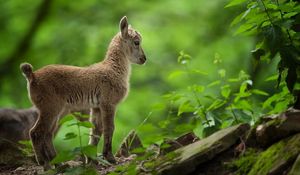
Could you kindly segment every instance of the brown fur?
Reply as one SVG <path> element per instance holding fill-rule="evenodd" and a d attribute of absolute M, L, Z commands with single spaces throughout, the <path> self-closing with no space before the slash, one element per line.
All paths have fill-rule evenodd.
<path fill-rule="evenodd" d="M 79 67 L 63 65 L 48 65 L 32 73 L 32 66 L 26 62 L 21 65 L 21 69 L 27 79 L 29 95 L 33 104 L 36 106 L 40 113 L 39 118 L 35 126 L 31 129 L 30 134 L 38 163 L 47 166 L 49 162 L 55 157 L 56 153 L 52 142 L 53 134 L 57 124 L 58 119 L 71 111 L 75 111 L 90 108 L 92 109 L 92 115 L 91 120 L 96 127 L 91 131 L 90 143 L 96 146 L 103 131 L 104 137 L 104 141 L 103 154 L 106 159 L 111 162 L 116 162 L 112 152 L 112 139 L 114 128 L 114 117 L 117 104 L 126 97 L 129 89 L 130 63 L 144 64 L 146 60 L 144 53 L 139 43 L 142 40 L 140 34 L 133 29 L 128 27 L 127 18 L 123 17 L 120 22 L 120 32 L 113 38 L 109 46 L 104 61 L 87 67 Z"/>

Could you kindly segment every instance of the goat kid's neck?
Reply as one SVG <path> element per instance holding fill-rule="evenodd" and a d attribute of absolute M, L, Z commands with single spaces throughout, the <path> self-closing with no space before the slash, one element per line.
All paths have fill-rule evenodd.
<path fill-rule="evenodd" d="M 123 77 L 127 79 L 125 80 L 129 80 L 129 78 L 131 71 L 131 65 L 130 61 L 126 57 L 123 46 L 122 47 L 122 42 L 120 37 L 116 36 L 112 41 L 110 44 L 104 60 L 104 64 L 108 65 L 117 75 Z"/>

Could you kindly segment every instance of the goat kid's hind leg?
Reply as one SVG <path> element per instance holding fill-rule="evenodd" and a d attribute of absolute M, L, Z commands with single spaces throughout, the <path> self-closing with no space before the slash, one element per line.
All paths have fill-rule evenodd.
<path fill-rule="evenodd" d="M 53 128 L 55 128 L 56 122 L 56 114 L 51 112 L 48 112 L 40 111 L 40 115 L 36 123 L 30 132 L 30 136 L 33 146 L 35 153 L 36 159 L 39 165 L 43 165 L 45 169 L 47 169 L 51 168 L 49 162 L 56 156 L 56 152 L 52 141 L 53 137 Z"/>
<path fill-rule="evenodd" d="M 101 106 L 101 114 L 103 126 L 104 139 L 103 154 L 104 158 L 111 163 L 116 163 L 116 161 L 112 153 L 112 140 L 114 129 L 114 124 L 115 106 L 113 105 L 105 104 Z"/>
<path fill-rule="evenodd" d="M 93 108 L 92 111 L 90 119 L 90 123 L 91 121 L 95 127 L 91 129 L 90 136 L 89 144 L 92 145 L 97 146 L 101 136 L 103 132 L 101 116 L 101 113 L 100 108 Z"/>

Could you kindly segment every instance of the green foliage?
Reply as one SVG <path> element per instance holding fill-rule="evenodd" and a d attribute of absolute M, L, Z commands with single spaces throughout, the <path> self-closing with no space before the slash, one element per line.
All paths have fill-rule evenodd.
<path fill-rule="evenodd" d="M 57 164 L 65 162 L 70 160 L 74 160 L 76 158 L 84 158 L 82 159 L 88 158 L 93 160 L 97 160 L 97 147 L 93 145 L 88 145 L 84 146 L 82 142 L 81 127 L 90 129 L 94 127 L 95 126 L 91 123 L 87 121 L 79 121 L 78 118 L 83 118 L 85 117 L 77 113 L 73 113 L 72 115 L 69 115 L 63 118 L 58 122 L 61 124 L 65 124 L 66 122 L 73 121 L 75 118 L 75 123 L 68 124 L 68 127 L 75 126 L 77 126 L 77 133 L 71 132 L 66 133 L 65 136 L 64 140 L 80 139 L 79 140 L 79 146 L 74 148 L 73 150 L 60 151 L 56 156 L 51 162 L 53 164 Z M 84 161 L 82 166 L 70 168 L 65 169 L 64 172 L 66 174 L 97 174 L 95 169 L 86 165 L 85 161 Z"/>
<path fill-rule="evenodd" d="M 219 76 L 219 80 L 214 81 L 208 85 L 196 83 L 188 86 L 186 90 L 178 92 L 174 91 L 168 94 L 164 95 L 167 105 L 169 105 L 168 113 L 169 115 L 167 120 L 160 123 L 161 128 L 165 128 L 176 123 L 176 126 L 171 130 L 177 133 L 182 133 L 191 131 L 197 127 L 202 128 L 202 136 L 207 136 L 220 129 L 242 122 L 255 123 L 261 113 L 255 109 L 261 107 L 260 103 L 256 103 L 254 97 L 261 96 L 267 97 L 269 94 L 261 90 L 252 88 L 253 83 L 249 76 L 244 71 L 240 71 L 238 77 L 231 78 L 227 78 L 225 68 L 220 68 L 216 71 Z M 180 52 L 178 59 L 178 63 L 183 65 L 183 70 L 179 70 L 182 72 L 181 76 L 185 76 L 192 83 L 191 72 L 189 66 L 192 61 L 192 57 L 184 52 Z M 219 57 L 214 62 L 218 67 L 222 61 Z M 206 74 L 201 74 L 202 76 Z"/>
<path fill-rule="evenodd" d="M 242 6 L 241 3 L 245 4 L 246 9 L 232 21 L 232 25 L 240 24 L 239 28 L 237 29 L 236 34 L 243 33 L 249 35 L 256 36 L 257 40 L 256 48 L 252 52 L 254 59 L 256 65 L 261 60 L 270 60 L 274 59 L 276 55 L 279 55 L 280 59 L 277 66 L 279 76 L 278 77 L 278 84 L 280 83 L 282 78 L 284 78 L 289 91 L 294 93 L 294 86 L 299 80 L 300 76 L 299 72 L 300 58 L 300 40 L 299 29 L 297 29 L 297 25 L 299 24 L 300 8 L 298 1 L 260 0 L 252 0 L 248 1 L 238 0 L 232 0 L 226 7 L 237 5 Z"/>

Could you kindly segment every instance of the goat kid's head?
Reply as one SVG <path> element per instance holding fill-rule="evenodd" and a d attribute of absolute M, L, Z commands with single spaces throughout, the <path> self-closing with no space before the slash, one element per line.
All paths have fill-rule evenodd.
<path fill-rule="evenodd" d="M 134 29 L 129 26 L 128 25 L 127 17 L 125 15 L 120 21 L 120 28 L 123 45 L 126 56 L 130 61 L 130 62 L 138 64 L 144 64 L 146 61 L 146 57 L 143 50 L 141 46 L 142 38 L 140 34 Z"/>

